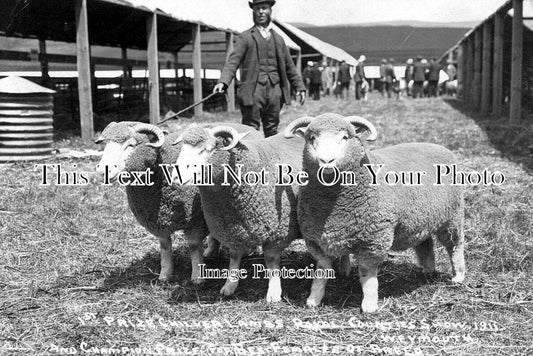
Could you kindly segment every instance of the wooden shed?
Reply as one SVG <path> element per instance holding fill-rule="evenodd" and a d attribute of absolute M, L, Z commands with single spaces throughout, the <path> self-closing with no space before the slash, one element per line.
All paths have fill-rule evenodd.
<path fill-rule="evenodd" d="M 518 123 L 526 116 L 533 112 L 533 7 L 531 3 L 520 0 L 508 0 L 490 16 L 468 32 L 457 44 L 444 53 L 441 59 L 442 63 L 450 61 L 457 65 L 457 74 L 459 93 L 459 97 L 463 99 L 467 107 L 476 112 L 498 116 L 508 113 L 510 123 Z"/>

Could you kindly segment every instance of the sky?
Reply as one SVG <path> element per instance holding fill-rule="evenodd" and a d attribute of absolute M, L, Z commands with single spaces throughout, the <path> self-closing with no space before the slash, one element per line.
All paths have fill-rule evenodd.
<path fill-rule="evenodd" d="M 498 8 L 506 2 L 506 0 L 278 0 L 273 8 L 275 17 L 282 21 L 307 23 L 317 25 L 350 24 L 411 20 L 429 22 L 451 22 L 480 21 L 488 17 Z M 236 0 L 236 4 L 246 0 Z M 533 0 L 523 0 L 531 4 Z"/>

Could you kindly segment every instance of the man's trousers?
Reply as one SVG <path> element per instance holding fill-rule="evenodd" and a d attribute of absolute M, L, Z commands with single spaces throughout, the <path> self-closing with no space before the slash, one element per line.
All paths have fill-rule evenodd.
<path fill-rule="evenodd" d="M 264 84 L 257 83 L 254 93 L 254 105 L 246 106 L 241 105 L 242 121 L 243 124 L 253 127 L 258 131 L 262 122 L 265 138 L 276 134 L 279 123 L 279 116 L 282 105 L 282 92 L 279 83 L 274 85 L 273 85 L 268 81 Z"/>

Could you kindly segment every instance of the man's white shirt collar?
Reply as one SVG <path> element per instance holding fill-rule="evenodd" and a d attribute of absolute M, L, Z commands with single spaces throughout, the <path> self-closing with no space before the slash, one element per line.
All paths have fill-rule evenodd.
<path fill-rule="evenodd" d="M 264 27 L 257 25 L 256 26 L 263 38 L 264 38 L 268 40 L 270 38 L 272 27 L 272 23 L 269 23 L 268 26 Z"/>

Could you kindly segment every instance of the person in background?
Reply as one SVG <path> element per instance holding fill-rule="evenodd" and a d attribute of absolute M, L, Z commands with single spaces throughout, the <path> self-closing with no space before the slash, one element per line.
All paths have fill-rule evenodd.
<path fill-rule="evenodd" d="M 425 67 L 422 61 L 422 56 L 418 55 L 416 58 L 416 61 L 413 66 L 413 81 L 414 81 L 413 85 L 412 96 L 414 98 L 418 98 L 422 95 L 424 80 L 425 82 Z"/>
<path fill-rule="evenodd" d="M 314 100 L 320 100 L 320 90 L 322 82 L 322 74 L 318 66 L 318 62 L 314 62 L 311 72 L 310 86 L 313 99 Z"/>
<path fill-rule="evenodd" d="M 302 75 L 304 83 L 305 84 L 308 97 L 311 96 L 311 89 L 310 85 L 311 81 L 311 72 L 314 64 L 312 61 L 308 61 L 306 66 L 303 71 Z"/>
<path fill-rule="evenodd" d="M 405 84 L 405 88 L 407 96 L 411 96 L 412 95 L 413 77 L 413 60 L 414 59 L 410 58 L 406 61 L 406 66 L 404 76 Z"/>
<path fill-rule="evenodd" d="M 324 96 L 330 95 L 332 90 L 333 78 L 333 72 L 331 66 L 329 66 L 327 62 L 323 62 L 323 69 L 321 73 L 322 87 L 324 91 Z"/>
<path fill-rule="evenodd" d="M 348 95 L 351 78 L 350 69 L 348 64 L 343 60 L 342 60 L 337 73 L 337 85 L 340 85 L 340 89 L 341 95 L 344 100 L 348 99 Z"/>
<path fill-rule="evenodd" d="M 385 89 L 387 93 L 387 97 L 392 98 L 393 86 L 396 82 L 396 78 L 394 70 L 394 59 L 390 57 L 389 62 L 385 64 L 384 72 L 385 76 Z"/>
<path fill-rule="evenodd" d="M 355 96 L 356 100 L 361 100 L 359 99 L 363 98 L 362 89 L 363 83 L 367 81 L 365 76 L 364 69 L 364 63 L 366 59 L 366 55 L 361 55 L 358 60 L 358 63 L 356 67 L 354 76 L 355 88 Z"/>
<path fill-rule="evenodd" d="M 441 69 L 440 63 L 438 62 L 437 58 L 432 58 L 430 61 L 429 65 L 428 82 L 428 96 L 431 97 L 433 96 L 438 97 L 439 95 L 438 80 L 439 82 L 439 73 Z"/>
<path fill-rule="evenodd" d="M 242 115 L 242 123 L 253 127 L 258 131 L 262 122 L 265 138 L 277 133 L 280 111 L 284 103 L 290 104 L 291 85 L 298 94 L 302 105 L 305 101 L 306 95 L 305 87 L 288 49 L 282 37 L 272 29 L 272 7 L 276 0 L 254 0 L 248 3 L 253 13 L 254 26 L 240 34 L 237 38 L 233 52 L 229 55 L 223 68 L 220 79 L 213 89 L 213 93 L 221 93 L 225 91 L 235 76 L 236 69 L 241 67 L 241 84 L 237 92 L 237 97 Z"/>
<path fill-rule="evenodd" d="M 446 74 L 449 76 L 448 80 L 445 84 L 446 92 L 449 95 L 453 95 L 456 89 L 451 89 L 455 87 L 456 87 L 456 83 L 457 82 L 453 83 L 456 79 L 457 74 L 457 70 L 455 66 L 452 61 L 452 60 L 448 59 L 447 62 L 446 70 Z"/>
<path fill-rule="evenodd" d="M 386 69 L 387 61 L 384 57 L 381 61 L 380 70 L 380 87 L 381 95 L 383 96 L 385 95 L 386 87 Z"/>
<path fill-rule="evenodd" d="M 428 80 L 429 74 L 429 63 L 427 59 L 423 57 L 422 61 L 421 61 L 424 67 L 424 70 L 425 80 L 423 84 L 423 88 L 421 93 L 421 97 L 428 97 L 429 95 L 429 89 L 428 91 L 429 84 Z"/>

